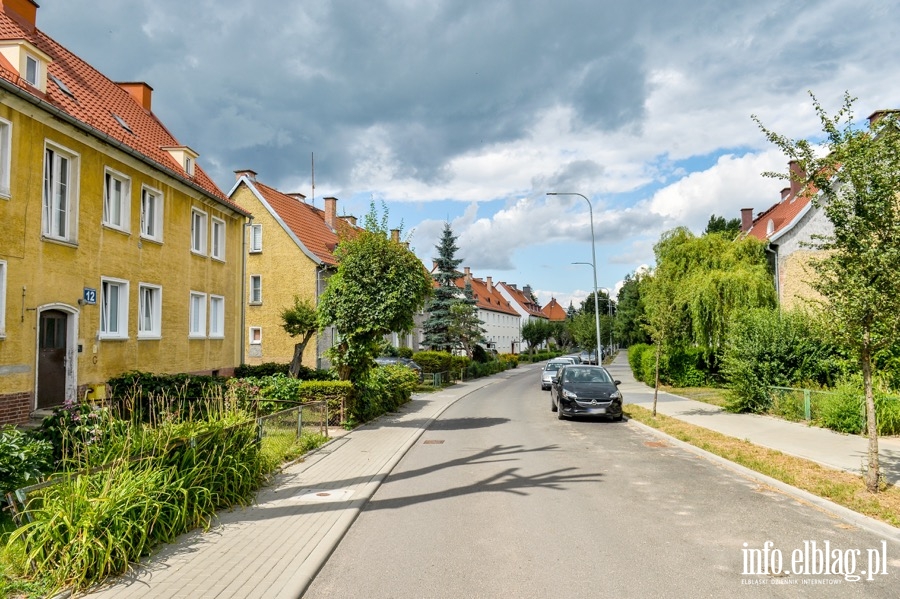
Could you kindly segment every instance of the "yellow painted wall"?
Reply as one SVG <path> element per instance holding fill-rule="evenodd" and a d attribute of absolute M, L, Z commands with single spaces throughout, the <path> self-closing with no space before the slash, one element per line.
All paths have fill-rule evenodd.
<path fill-rule="evenodd" d="M 248 254 L 246 286 L 247 290 L 246 323 L 247 328 L 245 354 L 247 363 L 252 365 L 268 362 L 291 362 L 296 341 L 282 329 L 281 310 L 292 306 L 294 295 L 309 299 L 316 306 L 316 263 L 306 255 L 276 219 L 263 205 L 246 185 L 242 183 L 231 196 L 232 201 L 254 214 L 253 224 L 262 226 L 262 252 Z M 262 303 L 258 305 L 249 305 L 250 279 L 252 275 L 262 275 Z M 303 366 L 316 368 L 316 351 L 317 339 L 315 334 L 309 342 L 304 352 Z M 256 348 L 251 347 L 249 331 L 250 327 L 262 327 L 262 343 Z M 254 349 L 260 351 L 261 355 L 255 355 Z"/>
<path fill-rule="evenodd" d="M 795 308 L 807 308 L 818 305 L 814 303 L 823 297 L 815 291 L 809 283 L 816 278 L 816 274 L 810 265 L 812 258 L 821 258 L 824 254 L 820 251 L 816 252 L 807 250 L 800 250 L 792 253 L 779 263 L 779 282 L 780 300 L 783 307 L 788 309 Z"/>
<path fill-rule="evenodd" d="M 0 96 L 0 116 L 12 123 L 11 198 L 0 200 L 0 219 L 4 233 L 0 238 L 0 260 L 7 261 L 6 337 L 0 341 L 0 395 L 34 390 L 37 340 L 37 307 L 58 302 L 78 309 L 78 338 L 84 349 L 77 357 L 77 386 L 98 383 L 129 369 L 159 372 L 197 372 L 232 368 L 240 363 L 240 314 L 243 217 L 158 170 L 78 130 L 9 95 Z M 69 244 L 41 239 L 43 162 L 46 139 L 79 154 L 77 244 Z M 78 304 L 86 287 L 96 289 L 99 298 L 102 276 L 127 280 L 129 284 L 127 340 L 98 340 L 100 306 Z M 225 339 L 188 340 L 189 296 L 191 290 L 225 296 Z M 130 233 L 102 226 L 103 184 L 106 167 L 130 177 Z M 215 215 L 226 222 L 226 258 L 223 262 L 190 252 L 191 205 L 201 207 L 208 215 L 208 226 Z M 162 286 L 162 332 L 160 340 L 137 339 L 139 282 Z M 140 195 L 142 183 L 163 193 L 163 242 L 157 243 L 140 237 Z"/>

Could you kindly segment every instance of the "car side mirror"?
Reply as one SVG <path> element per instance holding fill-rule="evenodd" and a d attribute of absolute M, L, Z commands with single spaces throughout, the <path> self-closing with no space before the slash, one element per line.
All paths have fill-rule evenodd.
<path fill-rule="evenodd" d="M 614 380 L 614 384 L 617 386 L 621 384 L 621 381 L 619 380 Z"/>
<path fill-rule="evenodd" d="M 553 384 L 557 384 L 559 380 L 558 377 L 553 377 L 552 376 L 551 381 Z"/>

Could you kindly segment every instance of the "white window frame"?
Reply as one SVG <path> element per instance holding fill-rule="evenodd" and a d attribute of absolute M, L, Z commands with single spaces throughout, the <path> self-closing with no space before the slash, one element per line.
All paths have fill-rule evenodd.
<path fill-rule="evenodd" d="M 209 337 L 219 339 L 224 338 L 225 314 L 225 300 L 224 296 L 209 294 Z"/>
<path fill-rule="evenodd" d="M 216 260 L 225 261 L 226 224 L 223 219 L 212 217 L 211 222 L 210 256 Z"/>
<path fill-rule="evenodd" d="M 256 274 L 258 275 L 251 275 L 250 278 L 249 292 L 248 303 L 252 305 L 258 305 L 262 304 L 262 275 Z"/>
<path fill-rule="evenodd" d="M 101 277 L 100 304 L 100 318 L 99 339 L 128 339 L 128 334 L 129 282 L 126 280 L 108 277 Z M 115 309 L 115 316 L 117 327 L 115 331 L 110 329 L 110 317 L 112 309 Z M 109 305 L 110 292 L 113 287 L 117 290 L 115 294 L 117 302 L 115 306 Z"/>
<path fill-rule="evenodd" d="M 11 196 L 10 182 L 11 164 L 12 123 L 5 119 L 0 118 L 0 199 L 9 199 Z"/>
<path fill-rule="evenodd" d="M 140 207 L 141 215 L 141 237 L 153 241 L 162 242 L 163 238 L 163 225 L 164 221 L 163 216 L 163 202 L 164 200 L 162 192 L 148 186 L 142 186 Z M 148 212 L 146 209 L 145 203 L 148 197 L 154 197 L 152 209 Z"/>
<path fill-rule="evenodd" d="M 162 286 L 145 283 L 139 283 L 138 302 L 138 339 L 157 339 L 161 338 L 161 332 L 162 290 Z M 150 300 L 150 304 L 149 326 L 146 312 L 147 308 L 145 301 L 145 296 L 149 294 Z"/>
<path fill-rule="evenodd" d="M 261 345 L 262 333 L 262 328 L 257 326 L 250 326 L 249 329 L 249 335 L 248 337 L 250 345 Z M 254 336 L 254 332 L 258 332 L 258 336 Z"/>
<path fill-rule="evenodd" d="M 185 155 L 184 160 L 184 169 L 187 175 L 193 177 L 195 169 L 195 163 L 193 158 L 189 155 Z"/>
<path fill-rule="evenodd" d="M 6 261 L 0 260 L 0 339 L 6 338 L 6 331 L 5 327 L 6 319 L 6 307 L 7 285 L 7 271 L 8 269 Z"/>
<path fill-rule="evenodd" d="M 250 246 L 249 253 L 262 253 L 262 224 L 252 224 L 250 228 Z"/>
<path fill-rule="evenodd" d="M 23 79 L 30 85 L 37 88 L 41 88 L 42 71 L 41 73 L 42 65 L 42 61 L 34 55 L 26 52 L 25 55 L 25 67 L 23 75 Z M 34 64 L 34 75 L 33 80 L 29 78 L 28 69 L 30 64 Z"/>
<path fill-rule="evenodd" d="M 205 255 L 207 250 L 208 230 L 208 214 L 201 210 L 192 207 L 191 220 L 191 251 L 196 254 Z"/>
<path fill-rule="evenodd" d="M 126 232 L 130 230 L 131 179 L 125 175 L 107 167 L 104 171 L 103 190 L 103 212 L 102 221 L 105 226 L 118 230 Z M 111 197 L 111 186 L 115 183 L 120 183 L 119 198 Z M 116 209 L 117 202 L 118 222 L 114 221 L 113 214 Z"/>
<path fill-rule="evenodd" d="M 200 292 L 190 291 L 189 314 L 189 325 L 188 330 L 190 338 L 206 338 L 207 294 Z"/>
<path fill-rule="evenodd" d="M 42 234 L 44 238 L 72 243 L 77 242 L 79 174 L 80 156 L 74 152 L 51 142 L 45 142 L 44 155 L 44 172 L 42 194 Z M 66 172 L 65 181 L 60 177 L 61 167 L 65 160 Z M 64 203 L 60 201 L 60 192 L 65 193 Z"/>

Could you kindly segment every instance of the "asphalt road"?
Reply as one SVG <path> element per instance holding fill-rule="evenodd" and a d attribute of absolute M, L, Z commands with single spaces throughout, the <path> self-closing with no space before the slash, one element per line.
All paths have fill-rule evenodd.
<path fill-rule="evenodd" d="M 900 545 L 853 527 L 830 513 L 739 475 L 723 466 L 665 442 L 636 424 L 589 421 L 557 421 L 547 392 L 540 391 L 538 370 L 529 366 L 456 402 L 419 440 L 376 493 L 303 597 L 373 598 L 716 597 L 897 597 L 900 586 Z M 817 574 L 813 558 L 828 542 L 829 574 Z M 802 573 L 772 576 L 776 569 Z M 867 574 L 877 565 L 879 574 Z"/>

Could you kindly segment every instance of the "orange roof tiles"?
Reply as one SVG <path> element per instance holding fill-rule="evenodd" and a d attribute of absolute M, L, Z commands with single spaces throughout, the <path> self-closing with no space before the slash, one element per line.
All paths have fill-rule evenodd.
<path fill-rule="evenodd" d="M 562 321 L 567 319 L 567 311 L 559 304 L 555 298 L 551 298 L 550 302 L 542 310 L 543 314 L 551 321 Z"/>
<path fill-rule="evenodd" d="M 492 284 L 490 292 L 487 282 L 469 275 L 468 280 L 472 288 L 474 298 L 479 309 L 503 313 L 515 316 L 520 315 L 501 294 L 497 286 Z M 464 289 L 466 284 L 467 276 L 460 276 L 454 282 L 459 289 Z M 435 287 L 439 284 L 435 280 L 433 284 Z"/>
<path fill-rule="evenodd" d="M 810 183 L 793 186 L 789 192 L 786 188 L 784 197 L 777 203 L 759 214 L 753 219 L 751 227 L 744 234 L 762 240 L 772 239 L 788 229 L 794 221 L 809 205 L 818 190 Z M 796 168 L 796 164 L 792 162 L 792 170 Z M 773 224 L 770 232 L 769 228 L 769 222 Z M 804 176 L 798 170 L 799 176 Z"/>
<path fill-rule="evenodd" d="M 516 287 L 500 281 L 499 285 L 503 287 L 518 304 L 532 316 L 539 317 L 545 317 L 539 305 L 535 303 L 533 299 L 526 296 L 524 292 Z"/>
<path fill-rule="evenodd" d="M 38 29 L 26 28 L 0 9 L 0 41 L 25 40 L 52 59 L 47 68 L 48 74 L 59 80 L 72 94 L 67 93 L 48 76 L 45 94 L 28 84 L 17 74 L 8 61 L 0 61 L 0 81 L 8 87 L 12 86 L 32 97 L 34 101 L 61 112 L 85 127 L 92 129 L 91 133 L 102 140 L 120 144 L 142 156 L 159 168 L 166 170 L 173 176 L 204 192 L 216 200 L 245 215 L 243 209 L 229 201 L 223 192 L 197 164 L 194 168 L 194 176 L 189 176 L 181 165 L 163 148 L 182 146 L 152 112 L 143 108 L 129 93 L 84 61 L 69 51 Z M 117 115 L 128 125 L 129 131 L 116 120 Z"/>
<path fill-rule="evenodd" d="M 243 180 L 254 187 L 269 205 L 300 241 L 325 264 L 336 265 L 338 261 L 333 253 L 337 245 L 339 236 L 325 223 L 325 211 L 315 207 L 287 194 L 281 192 L 258 181 L 246 178 Z M 339 218 L 337 222 L 339 227 L 352 230 L 352 226 Z"/>

